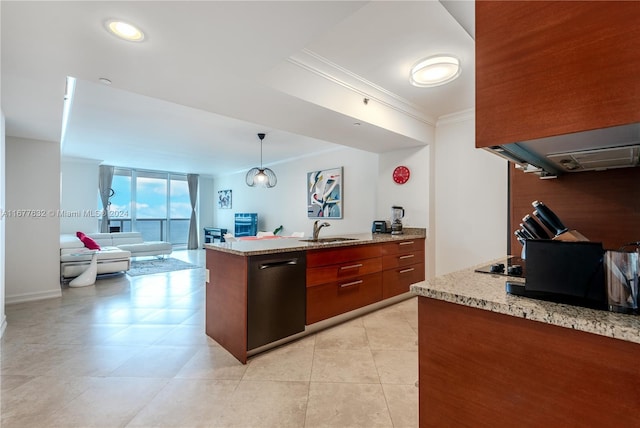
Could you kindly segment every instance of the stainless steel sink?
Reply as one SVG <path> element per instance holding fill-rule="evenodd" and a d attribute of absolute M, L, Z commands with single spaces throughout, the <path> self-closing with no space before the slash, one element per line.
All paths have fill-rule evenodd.
<path fill-rule="evenodd" d="M 335 237 L 326 237 L 328 238 L 309 239 L 305 239 L 299 240 L 303 242 L 322 243 L 329 243 L 347 241 L 357 240 L 357 238 Z"/>

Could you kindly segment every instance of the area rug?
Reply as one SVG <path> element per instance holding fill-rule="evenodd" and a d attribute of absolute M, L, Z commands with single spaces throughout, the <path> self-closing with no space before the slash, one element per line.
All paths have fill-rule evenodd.
<path fill-rule="evenodd" d="M 130 269 L 126 273 L 130 276 L 136 276 L 168 272 L 182 270 L 199 268 L 200 266 L 182 261 L 174 258 L 167 258 L 165 259 L 137 260 L 132 260 Z"/>

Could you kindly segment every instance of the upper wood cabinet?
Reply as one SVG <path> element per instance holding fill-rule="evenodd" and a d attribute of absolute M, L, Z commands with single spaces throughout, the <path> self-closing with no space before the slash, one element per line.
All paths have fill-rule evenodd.
<path fill-rule="evenodd" d="M 636 122 L 640 122 L 640 1 L 476 1 L 476 147 L 485 147 Z"/>

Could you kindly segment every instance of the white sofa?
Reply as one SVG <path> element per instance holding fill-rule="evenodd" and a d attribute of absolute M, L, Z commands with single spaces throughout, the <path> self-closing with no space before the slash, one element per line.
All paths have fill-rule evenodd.
<path fill-rule="evenodd" d="M 94 251 L 88 249 L 75 235 L 70 234 L 66 235 L 64 234 L 60 236 L 60 274 L 62 279 L 77 277 L 88 268 Z M 97 253 L 97 274 L 115 273 L 127 271 L 130 267 L 131 252 L 112 246 L 101 246 L 101 248 Z"/>
<path fill-rule="evenodd" d="M 97 253 L 97 273 L 100 274 L 121 272 L 129 270 L 131 257 L 146 256 L 164 256 L 172 253 L 172 243 L 161 241 L 144 241 L 140 232 L 115 232 L 113 233 L 98 233 L 86 234 L 99 245 L 100 249 Z M 86 270 L 88 266 L 94 251 L 88 249 L 76 235 L 70 234 L 63 234 L 60 238 L 60 253 L 61 275 L 63 279 L 76 277 Z"/>
<path fill-rule="evenodd" d="M 86 234 L 102 247 L 116 247 L 131 252 L 131 257 L 146 256 L 164 256 L 172 253 L 172 243 L 164 241 L 147 241 L 145 242 L 140 232 L 114 232 L 112 233 L 92 233 Z"/>

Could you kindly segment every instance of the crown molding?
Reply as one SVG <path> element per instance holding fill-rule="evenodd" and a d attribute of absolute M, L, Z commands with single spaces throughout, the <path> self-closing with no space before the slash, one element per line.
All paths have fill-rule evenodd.
<path fill-rule="evenodd" d="M 293 55 L 286 60 L 292 64 L 362 96 L 393 110 L 401 113 L 415 120 L 431 126 L 435 126 L 436 122 L 435 118 L 430 117 L 423 112 L 417 105 L 397 95 L 332 62 L 318 54 L 308 49 L 303 49 L 302 51 Z"/>
<path fill-rule="evenodd" d="M 436 127 L 438 126 L 455 123 L 467 121 L 475 119 L 475 108 L 471 108 L 466 110 L 441 116 L 437 119 Z"/>

